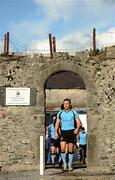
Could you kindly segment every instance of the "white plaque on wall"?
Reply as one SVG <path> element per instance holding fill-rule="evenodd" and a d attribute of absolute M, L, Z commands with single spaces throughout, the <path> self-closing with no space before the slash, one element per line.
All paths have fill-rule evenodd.
<path fill-rule="evenodd" d="M 30 105 L 30 88 L 6 88 L 6 105 Z"/>

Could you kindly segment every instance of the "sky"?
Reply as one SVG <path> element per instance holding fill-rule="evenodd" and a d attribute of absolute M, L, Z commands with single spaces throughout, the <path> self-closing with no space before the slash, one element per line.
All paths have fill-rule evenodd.
<path fill-rule="evenodd" d="M 28 51 L 35 52 L 45 52 L 43 53 L 49 52 L 49 47 L 48 34 L 50 33 L 56 37 L 56 41 L 57 51 L 78 51 L 87 49 L 92 48 L 92 34 L 93 28 L 96 28 L 96 35 L 97 47 L 102 48 L 108 46 L 115 45 L 115 0 L 0 0 L 0 51 L 3 51 L 3 44 L 4 34 L 9 31 L 10 35 L 10 51 L 24 52 Z"/>

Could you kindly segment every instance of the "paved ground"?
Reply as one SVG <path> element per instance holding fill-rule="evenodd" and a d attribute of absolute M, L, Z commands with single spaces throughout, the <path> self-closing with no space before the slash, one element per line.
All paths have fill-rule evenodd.
<path fill-rule="evenodd" d="M 45 174 L 45 175 L 40 177 L 38 171 L 24 172 L 15 172 L 11 173 L 11 172 L 7 174 L 0 174 L 0 180 L 57 180 L 58 177 L 58 180 L 115 180 L 115 174 L 111 175 L 113 174 L 104 174 L 106 175 L 100 174 L 93 174 L 93 173 L 89 175 L 86 173 L 87 174 L 80 172 L 82 173 L 75 172 L 75 171 L 70 173 L 66 172 L 67 173 L 63 173 L 60 171 L 58 169 L 56 173 L 54 168 L 53 172 L 50 172 L 50 175 L 47 171 Z"/>
<path fill-rule="evenodd" d="M 5 173 L 1 172 L 0 175 L 0 180 L 115 180 L 115 172 L 111 173 L 96 173 L 92 171 L 93 172 L 88 173 L 86 168 L 82 166 L 83 167 L 74 167 L 74 171 L 70 172 L 63 172 L 57 165 L 55 168 L 47 167 L 45 171 L 44 172 L 44 176 L 40 176 L 39 173 L 39 171 L 35 171 L 17 172 L 13 172 Z"/>

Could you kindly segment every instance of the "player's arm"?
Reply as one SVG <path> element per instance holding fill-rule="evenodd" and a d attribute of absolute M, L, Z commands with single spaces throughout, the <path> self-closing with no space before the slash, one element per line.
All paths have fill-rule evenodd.
<path fill-rule="evenodd" d="M 80 138 L 80 137 L 79 133 L 76 137 L 78 142 L 79 142 Z"/>
<path fill-rule="evenodd" d="M 59 132 L 58 130 L 59 133 L 59 137 L 61 134 L 61 130 L 59 126 Z"/>
<path fill-rule="evenodd" d="M 55 129 L 55 137 L 58 138 L 59 137 L 58 130 L 59 132 L 60 120 L 59 119 L 56 120 Z"/>
<path fill-rule="evenodd" d="M 81 125 L 81 121 L 79 117 L 77 118 L 76 119 L 77 128 L 74 130 L 74 134 L 78 134 L 79 132 L 79 131 Z"/>

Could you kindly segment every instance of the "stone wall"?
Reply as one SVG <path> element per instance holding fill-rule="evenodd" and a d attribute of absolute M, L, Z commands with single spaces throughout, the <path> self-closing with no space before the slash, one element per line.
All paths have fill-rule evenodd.
<path fill-rule="evenodd" d="M 83 80 L 86 86 L 86 104 L 88 119 L 88 168 L 93 167 L 99 167 L 100 170 L 103 167 L 107 168 L 114 170 L 115 166 L 115 123 L 114 119 L 115 115 L 115 53 L 115 47 L 108 47 L 105 51 L 94 57 L 91 56 L 88 51 L 79 53 L 76 53 L 76 56 L 70 56 L 66 53 L 56 53 L 53 60 L 49 58 L 43 57 L 20 57 L 16 58 L 10 57 L 8 60 L 3 57 L 0 57 L 0 86 L 11 87 L 32 87 L 36 88 L 37 92 L 37 101 L 36 106 L 12 106 L 0 107 L 0 165 L 3 170 L 7 167 L 13 166 L 14 167 L 18 166 L 22 167 L 24 166 L 23 170 L 30 165 L 34 170 L 39 163 L 39 136 L 44 134 L 44 128 L 45 116 L 44 112 L 45 106 L 45 98 L 44 87 L 47 80 L 51 75 L 59 71 L 71 71 L 78 74 Z"/>

